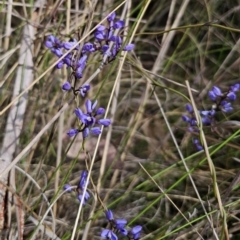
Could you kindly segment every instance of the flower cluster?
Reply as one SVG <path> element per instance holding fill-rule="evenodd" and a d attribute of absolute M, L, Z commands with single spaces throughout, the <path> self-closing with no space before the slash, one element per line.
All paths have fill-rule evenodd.
<path fill-rule="evenodd" d="M 119 233 L 124 236 L 126 236 L 130 239 L 134 240 L 138 240 L 140 237 L 140 233 L 142 229 L 142 226 L 138 225 L 134 227 L 130 230 L 128 231 L 126 228 L 127 220 L 125 219 L 114 219 L 113 214 L 111 210 L 108 210 L 105 212 L 106 216 L 107 220 L 108 220 L 111 226 L 111 228 L 109 229 L 103 229 L 101 233 L 101 237 L 105 239 L 114 240 L 118 240 L 118 238 L 117 234 Z"/>
<path fill-rule="evenodd" d="M 114 59 L 122 47 L 122 38 L 120 35 L 121 31 L 124 27 L 125 23 L 123 20 L 115 20 L 116 18 L 116 14 L 114 11 L 112 14 L 107 17 L 108 25 L 107 27 L 103 25 L 99 25 L 94 35 L 96 40 L 95 46 L 97 46 L 97 49 L 101 50 L 103 54 L 108 56 L 110 59 L 108 60 Z M 133 50 L 134 46 L 134 44 L 129 44 L 122 48 L 123 51 L 129 51 Z M 112 41 L 113 45 L 112 49 L 111 50 L 109 45 Z M 118 34 L 114 35 L 114 30 L 118 30 Z"/>
<path fill-rule="evenodd" d="M 189 124 L 188 130 L 192 132 L 198 132 L 198 129 L 196 117 L 195 117 L 193 109 L 191 104 L 186 104 L 186 109 L 188 113 L 188 115 L 183 115 L 181 119 Z M 214 109 L 210 109 L 212 110 L 199 110 L 198 112 L 203 125 L 208 126 L 206 125 L 210 125 L 216 112 Z"/>
<path fill-rule="evenodd" d="M 215 120 L 215 118 L 216 112 L 221 111 L 225 113 L 227 113 L 233 110 L 232 103 L 232 102 L 236 100 L 237 96 L 236 94 L 240 89 L 240 83 L 238 83 L 230 87 L 228 91 L 223 93 L 220 88 L 216 87 L 218 86 L 213 86 L 211 90 L 209 91 L 208 95 L 210 99 L 214 104 L 210 110 L 198 110 L 199 115 L 203 126 L 208 126 L 212 124 Z M 188 123 L 189 127 L 188 128 L 189 131 L 194 132 L 199 132 L 199 130 L 197 124 L 196 115 L 195 117 L 193 109 L 191 105 L 192 104 L 186 104 L 186 109 L 188 113 L 188 115 L 183 115 L 182 118 L 183 121 Z M 198 139 L 193 139 L 193 142 L 197 150 L 199 151 L 203 149 Z"/>
<path fill-rule="evenodd" d="M 73 38 L 68 41 L 63 41 L 52 35 L 48 36 L 45 42 L 45 46 L 57 57 L 60 58 L 56 66 L 57 70 L 66 67 L 70 70 L 70 75 L 66 81 L 62 86 L 62 91 L 70 91 L 75 95 L 80 94 L 84 98 L 90 89 L 90 84 L 85 84 L 79 87 L 77 81 L 83 78 L 85 69 L 91 54 L 98 53 L 102 59 L 100 67 L 106 63 L 109 63 L 114 60 L 120 51 L 130 51 L 134 49 L 134 44 L 123 44 L 123 34 L 125 26 L 125 22 L 122 20 L 118 20 L 115 11 L 107 17 L 106 24 L 98 25 L 94 34 L 94 38 L 92 42 L 85 42 L 80 45 L 77 40 Z M 91 100 L 87 99 L 85 103 L 86 111 L 82 111 L 80 108 L 76 108 L 74 112 L 78 120 L 78 126 L 69 130 L 66 134 L 70 137 L 74 137 L 81 132 L 84 139 L 89 136 L 89 134 L 97 135 L 101 134 L 101 129 L 110 125 L 112 120 L 100 117 L 105 114 L 105 109 L 101 107 L 97 107 L 97 101 L 92 102 Z M 127 220 L 123 219 L 114 219 L 112 211 L 108 209 L 106 216 L 111 226 L 111 229 L 104 229 L 100 236 L 106 239 L 118 240 L 118 234 L 125 236 L 132 240 L 136 240 L 140 238 L 140 234 L 142 227 L 138 225 L 129 230 L 126 229 Z M 87 183 L 88 172 L 84 170 L 81 175 L 77 188 L 67 184 L 64 186 L 64 190 L 68 192 L 72 192 L 74 188 L 79 201 L 85 205 L 90 196 L 88 190 L 83 197 L 83 192 L 87 187 Z"/>
<path fill-rule="evenodd" d="M 88 174 L 89 173 L 85 170 L 84 170 L 81 175 L 78 185 L 77 190 L 76 188 L 77 196 L 78 199 L 81 203 L 81 201 L 83 197 L 83 193 L 84 189 L 86 186 L 86 182 Z M 67 184 L 65 185 L 64 186 L 64 190 L 66 190 L 68 192 L 72 192 L 73 187 L 71 185 Z M 83 203 L 83 204 L 84 206 L 86 202 L 90 197 L 90 195 L 87 190 L 84 196 Z"/>
<path fill-rule="evenodd" d="M 48 36 L 46 41 L 45 46 L 50 49 L 53 54 L 60 58 L 67 52 L 65 51 L 73 50 L 68 54 L 60 61 L 56 64 L 56 68 L 61 69 L 65 65 L 72 70 L 72 74 L 69 81 L 65 82 L 62 87 L 63 90 L 68 91 L 72 89 L 74 90 L 71 84 L 71 77 L 75 77 L 75 80 L 83 78 L 83 72 L 86 66 L 89 55 L 94 52 L 99 52 L 104 55 L 108 55 L 108 60 L 110 61 L 114 59 L 122 47 L 122 51 L 130 51 L 134 49 L 134 44 L 129 44 L 123 47 L 122 46 L 122 37 L 118 34 L 114 35 L 115 30 L 120 30 L 117 32 L 121 33 L 121 31 L 124 27 L 125 24 L 123 20 L 116 20 L 116 14 L 115 12 L 107 17 L 108 26 L 99 25 L 94 35 L 95 38 L 93 42 L 87 42 L 83 44 L 82 49 L 77 43 L 77 39 L 70 39 L 69 41 L 63 42 L 56 37 L 52 35 Z M 110 50 L 110 43 L 113 42 L 112 48 Z M 77 90 L 81 93 L 80 89 Z"/>
<path fill-rule="evenodd" d="M 107 26 L 99 25 L 94 35 L 95 38 L 93 42 L 87 42 L 83 44 L 82 49 L 75 38 L 65 42 L 60 41 L 57 37 L 50 35 L 45 42 L 45 46 L 50 49 L 53 54 L 60 58 L 68 51 L 71 50 L 62 60 L 57 63 L 56 68 L 60 69 L 65 65 L 72 70 L 70 78 L 62 86 L 63 91 L 68 91 L 72 90 L 74 94 L 80 94 L 83 98 L 90 89 L 90 84 L 86 84 L 78 88 L 75 88 L 76 80 L 83 77 L 83 72 L 86 66 L 89 55 L 94 52 L 99 52 L 104 55 L 107 55 L 109 61 L 115 58 L 121 48 L 125 51 L 130 51 L 134 48 L 134 44 L 129 44 L 123 47 L 122 44 L 121 32 L 125 24 L 123 20 L 116 20 L 116 13 L 114 12 L 107 17 Z M 97 103 L 92 104 L 91 100 L 86 100 L 86 108 L 87 112 L 83 113 L 79 108 L 75 109 L 75 113 L 80 121 L 80 127 L 78 128 L 70 129 L 67 133 L 70 137 L 74 136 L 80 132 L 82 132 L 84 139 L 91 133 L 98 136 L 101 132 L 100 127 L 94 125 L 99 124 L 107 127 L 112 122 L 108 119 L 96 119 L 97 116 L 104 114 L 105 110 L 104 108 L 98 108 L 94 113 L 93 111 Z M 74 81 L 72 81 L 72 77 L 74 77 Z"/>
<path fill-rule="evenodd" d="M 96 124 L 101 125 L 106 127 L 110 125 L 112 120 L 108 119 L 97 119 L 98 115 L 102 115 L 105 113 L 105 109 L 101 107 L 100 107 L 95 110 L 97 104 L 96 100 L 93 104 L 91 100 L 87 100 L 85 104 L 86 110 L 86 114 L 85 112 L 84 114 L 80 108 L 76 108 L 74 112 L 80 121 L 80 128 L 77 128 L 71 129 L 67 132 L 68 136 L 72 137 L 76 135 L 80 132 L 82 132 L 83 138 L 86 138 L 89 134 L 90 133 L 94 135 L 98 135 L 102 132 L 100 127 L 95 127 Z"/>
<path fill-rule="evenodd" d="M 237 83 L 230 87 L 228 91 L 224 93 L 221 90 L 221 89 L 216 86 L 213 86 L 212 90 L 208 93 L 209 98 L 216 104 L 216 110 L 222 111 L 226 113 L 227 113 L 233 110 L 233 108 L 231 102 L 235 101 L 237 97 L 236 92 L 238 92 L 240 89 L 240 83 Z"/>
<path fill-rule="evenodd" d="M 51 50 L 51 52 L 55 54 L 58 58 L 62 57 L 65 53 L 67 51 L 71 49 L 72 49 L 71 53 L 67 54 L 63 59 L 56 64 L 56 68 L 61 69 L 65 64 L 67 67 L 72 69 L 72 73 L 70 77 L 70 80 L 65 82 L 62 86 L 62 89 L 66 91 L 73 89 L 70 82 L 71 82 L 71 78 L 74 76 L 75 80 L 79 79 L 83 77 L 83 72 L 86 66 L 89 53 L 93 52 L 93 44 L 89 43 L 85 43 L 83 47 L 79 58 L 77 52 L 79 51 L 80 47 L 78 44 L 75 48 L 73 48 L 75 44 L 76 46 L 77 40 L 75 39 L 70 39 L 70 40 L 66 42 L 62 42 L 56 37 L 52 35 L 49 35 L 45 43 L 45 46 Z"/>

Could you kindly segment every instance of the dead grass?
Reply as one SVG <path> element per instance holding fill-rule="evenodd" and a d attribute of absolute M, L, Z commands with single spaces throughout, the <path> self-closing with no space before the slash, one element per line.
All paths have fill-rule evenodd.
<path fill-rule="evenodd" d="M 8 208 L 3 197 L 1 202 L 8 211 L 8 221 L 6 216 L 0 216 L 0 223 L 3 239 L 42 239 L 100 239 L 101 230 L 108 225 L 103 212 L 105 207 L 113 210 L 115 217 L 127 219 L 130 227 L 137 225 L 143 225 L 141 239 L 238 239 L 240 235 L 239 222 L 239 126 L 239 98 L 234 104 L 234 111 L 230 114 L 218 113 L 215 127 L 203 128 L 202 136 L 206 139 L 205 150 L 197 153 L 191 140 L 195 135 L 188 132 L 186 124 L 180 118 L 185 112 L 185 105 L 189 100 L 191 91 L 197 109 L 209 109 L 212 103 L 208 99 L 207 94 L 212 86 L 216 85 L 225 90 L 232 84 L 239 82 L 239 10 L 238 1 L 207 1 L 200 0 L 166 1 L 114 1 L 82 2 L 69 0 L 65 2 L 48 2 L 35 8 L 30 3 L 5 1 L 0 2 L 1 13 L 0 64 L 1 87 L 0 101 L 1 131 L 0 138 L 2 143 L 9 133 L 5 131 L 9 114 L 23 94 L 27 103 L 21 124 L 17 143 L 7 165 L 1 166 L 0 175 L 2 187 L 10 196 Z M 102 57 L 99 53 L 91 55 L 79 86 L 90 81 L 91 89 L 87 97 L 91 99 L 97 98 L 100 105 L 107 109 L 107 117 L 113 120 L 113 125 L 105 129 L 99 138 L 89 137 L 82 149 L 82 136 L 71 140 L 66 134 L 67 130 L 76 125 L 76 119 L 73 111 L 77 106 L 84 107 L 83 99 L 72 99 L 71 94 L 64 94 L 61 87 L 71 72 L 65 69 L 59 70 L 54 67 L 58 59 L 43 45 L 47 35 L 53 34 L 64 40 L 74 37 L 84 42 L 93 39 L 93 30 L 115 7 L 118 17 L 125 19 L 127 26 L 126 38 L 135 44 L 134 51 L 118 57 L 100 70 Z M 33 77 L 27 88 L 23 88 L 14 96 L 14 90 L 18 69 L 26 70 L 26 62 L 19 65 L 20 50 L 22 46 L 23 32 L 27 25 L 34 28 L 33 49 L 31 57 L 33 64 Z M 92 197 L 84 207 L 80 206 L 75 194 L 63 193 L 62 188 L 66 182 L 77 186 L 82 170 L 90 170 L 91 182 L 88 187 Z M 9 170 L 14 170 L 16 165 L 16 172 L 11 174 L 14 178 L 9 182 L 7 177 Z M 22 74 L 19 80 L 23 83 L 26 75 Z M 231 121 L 236 121 L 235 125 L 225 124 Z M 20 208 L 16 204 L 16 199 L 20 201 Z M 185 85 L 188 79 L 190 89 Z M 22 214 L 19 219 L 15 212 Z"/>

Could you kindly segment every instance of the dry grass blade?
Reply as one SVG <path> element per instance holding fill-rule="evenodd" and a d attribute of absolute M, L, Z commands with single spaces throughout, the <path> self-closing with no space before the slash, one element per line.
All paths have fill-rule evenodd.
<path fill-rule="evenodd" d="M 19 98 L 18 102 L 14 104 L 9 113 L 5 132 L 6 132 L 1 150 L 1 157 L 0 168 L 2 173 L 11 162 L 19 140 L 19 136 L 22 128 L 23 122 L 23 118 L 26 110 L 27 102 L 27 92 L 23 97 Z M 19 66 L 16 77 L 15 82 L 13 93 L 13 99 L 24 89 L 30 85 L 33 78 L 33 72 L 32 49 L 32 42 L 34 34 L 33 27 L 29 25 L 25 25 L 23 32 L 23 37 L 21 47 L 20 49 Z M 4 194 L 5 189 L 1 187 L 1 194 L 0 203 L 3 207 L 3 204 L 5 193 Z M 7 183 L 7 174 L 0 179 L 6 183 Z M 0 227 L 2 230 L 4 220 L 0 218 Z M 2 207 L 0 211 L 5 210 Z M 1 212 L 0 216 L 2 216 Z"/>
<path fill-rule="evenodd" d="M 3 173 L 7 166 L 9 166 L 13 159 L 13 156 L 16 150 L 18 144 L 19 138 L 23 124 L 23 121 L 28 101 L 28 95 L 26 92 L 24 96 L 20 97 L 17 102 L 13 105 L 8 115 L 4 137 L 3 142 L 1 149 L 0 173 Z M 18 63 L 19 66 L 17 70 L 13 92 L 12 99 L 19 95 L 20 92 L 25 89 L 30 85 L 33 80 L 33 51 L 34 29 L 30 24 L 26 24 L 23 28 L 22 38 L 20 48 Z M 18 199 L 14 196 L 17 211 L 18 221 L 18 239 L 23 239 L 24 219 L 24 212 Z M 0 201 L 0 206 L 2 206 L 0 209 L 0 229 L 3 229 L 5 220 L 4 217 L 4 212 L 6 207 L 5 198 L 6 193 L 7 189 L 1 184 Z M 11 22 L 9 16 L 7 19 L 7 36 L 9 35 Z M 1 181 L 6 184 L 8 183 L 8 176 L 2 174 Z M 15 187 L 15 178 L 14 176 L 10 178 L 10 184 Z M 5 40 L 5 48 L 8 48 L 9 39 L 8 36 Z M 8 16 L 11 14 L 12 7 L 11 2 L 8 6 L 9 11 Z M 34 21 L 36 16 L 34 13 L 32 19 Z M 15 174 L 14 168 L 11 174 Z"/>
<path fill-rule="evenodd" d="M 172 200 L 164 191 L 164 189 L 162 189 L 152 177 L 148 172 L 143 166 L 140 162 L 139 164 L 140 166 L 147 175 L 151 180 L 158 188 L 161 192 L 168 200 L 177 210 L 183 217 L 188 223 L 190 223 L 186 216 L 185 216 L 182 212 L 175 204 Z M 200 238 L 200 239 L 204 239 L 203 238 L 199 232 L 195 229 L 196 232 Z"/>
<path fill-rule="evenodd" d="M 0 45 L 0 132 L 1 152 L 0 163 L 0 239 L 60 239 L 83 240 L 104 238 L 149 240 L 172 239 L 237 239 L 240 231 L 239 224 L 240 135 L 239 106 L 240 89 L 239 56 L 239 7 L 237 1 L 143 0 L 118 0 L 90 1 L 66 0 L 52 1 L 0 0 Z"/>

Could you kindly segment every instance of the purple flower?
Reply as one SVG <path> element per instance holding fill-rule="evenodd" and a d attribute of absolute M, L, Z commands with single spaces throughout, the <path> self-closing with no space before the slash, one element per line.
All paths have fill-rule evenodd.
<path fill-rule="evenodd" d="M 209 97 L 212 101 L 216 101 L 217 97 L 215 93 L 213 91 L 209 91 L 208 95 Z"/>
<path fill-rule="evenodd" d="M 48 36 L 46 41 L 45 44 L 46 47 L 52 50 L 53 49 L 57 49 L 62 47 L 62 43 L 55 37 L 53 35 L 49 35 L 51 36 Z"/>
<path fill-rule="evenodd" d="M 131 239 L 136 240 L 138 240 L 140 237 L 140 233 L 142 229 L 142 226 L 138 225 L 134 227 L 133 227 L 130 232 L 129 234 L 131 238 Z"/>
<path fill-rule="evenodd" d="M 101 129 L 98 127 L 93 127 L 92 129 L 91 127 L 91 132 L 93 135 L 97 135 L 101 134 Z"/>
<path fill-rule="evenodd" d="M 110 125 L 111 124 L 111 120 L 109 119 L 99 119 L 97 122 L 97 123 L 102 125 L 106 127 Z"/>
<path fill-rule="evenodd" d="M 126 45 L 123 49 L 123 51 L 130 51 L 134 49 L 135 45 L 133 44 L 130 44 Z"/>
<path fill-rule="evenodd" d="M 77 68 L 75 74 L 76 77 L 78 78 L 82 78 L 82 73 L 85 68 L 86 65 L 87 55 L 83 55 L 78 61 L 77 64 Z"/>
<path fill-rule="evenodd" d="M 63 189 L 69 193 L 72 192 L 72 186 L 68 184 L 65 184 L 63 187 Z"/>
<path fill-rule="evenodd" d="M 78 134 L 79 132 L 79 130 L 77 129 L 70 129 L 67 133 L 68 136 L 71 137 L 72 137 Z"/>
<path fill-rule="evenodd" d="M 105 109 L 101 107 L 97 109 L 95 113 L 96 117 L 98 115 L 103 115 L 105 113 Z"/>
<path fill-rule="evenodd" d="M 63 54 L 62 50 L 58 48 L 52 48 L 51 50 L 56 56 L 60 58 Z"/>
<path fill-rule="evenodd" d="M 199 144 L 195 145 L 197 150 L 198 151 L 202 151 L 203 149 L 204 148 L 200 145 Z"/>
<path fill-rule="evenodd" d="M 62 45 L 64 49 L 69 50 L 73 48 L 73 47 L 77 42 L 77 40 L 75 39 L 72 40 L 64 43 Z M 78 45 L 75 49 L 77 49 L 75 50 L 79 49 L 79 47 Z"/>
<path fill-rule="evenodd" d="M 125 219 L 116 219 L 115 222 L 117 229 L 125 227 L 127 223 L 127 220 Z"/>
<path fill-rule="evenodd" d="M 115 22 L 113 26 L 115 29 L 120 29 L 124 27 L 125 23 L 123 20 L 119 20 Z"/>
<path fill-rule="evenodd" d="M 116 16 L 115 12 L 107 17 L 108 21 L 108 27 L 101 25 L 98 26 L 96 31 L 94 35 L 97 41 L 101 42 L 105 40 L 105 44 L 101 44 L 97 49 L 101 50 L 103 54 L 104 55 L 108 56 L 111 60 L 115 58 L 119 51 L 122 47 L 122 38 L 118 35 L 113 35 L 114 31 L 114 29 L 120 29 L 124 27 L 125 23 L 123 20 L 114 21 Z M 123 49 L 123 51 L 129 51 L 133 50 L 134 46 L 134 44 L 127 44 Z M 109 50 L 109 41 L 115 42 L 114 43 L 114 44 L 110 52 Z"/>
<path fill-rule="evenodd" d="M 117 36 L 113 35 L 108 39 L 113 42 L 117 42 Z"/>
<path fill-rule="evenodd" d="M 112 47 L 112 51 L 111 55 L 112 57 L 116 57 L 117 53 L 118 53 L 119 49 L 116 44 Z"/>
<path fill-rule="evenodd" d="M 85 170 L 83 171 L 82 171 L 80 179 L 78 186 L 79 188 L 83 190 L 85 188 L 86 184 L 87 176 L 88 176 L 88 172 Z"/>
<path fill-rule="evenodd" d="M 65 50 L 70 50 L 74 44 L 73 42 L 67 42 L 63 43 L 63 48 L 67 49 Z"/>
<path fill-rule="evenodd" d="M 227 98 L 231 101 L 232 101 L 236 100 L 237 96 L 236 95 L 234 92 L 230 91 L 227 95 Z"/>
<path fill-rule="evenodd" d="M 214 114 L 215 116 L 216 111 L 214 110 L 203 110 L 198 112 L 201 114 L 201 120 L 204 126 L 205 125 L 210 125 L 212 121 Z"/>
<path fill-rule="evenodd" d="M 83 86 L 79 88 L 79 91 L 82 97 L 85 97 L 86 93 L 90 90 L 90 85 L 88 84 L 84 85 Z"/>
<path fill-rule="evenodd" d="M 205 125 L 211 125 L 211 119 L 207 117 L 202 117 L 201 120 L 204 126 Z"/>
<path fill-rule="evenodd" d="M 105 31 L 106 27 L 104 25 L 100 25 L 97 27 L 97 31 L 101 31 L 99 32 Z"/>
<path fill-rule="evenodd" d="M 110 40 L 113 35 L 114 32 L 112 26 L 113 26 L 113 22 L 110 23 L 111 26 L 108 33 L 108 40 Z"/>
<path fill-rule="evenodd" d="M 107 229 L 104 229 L 101 233 L 101 237 L 109 240 L 118 240 L 118 238 L 116 234 L 111 230 Z"/>
<path fill-rule="evenodd" d="M 107 52 L 108 48 L 109 50 L 109 45 L 103 45 L 102 48 L 103 53 Z"/>
<path fill-rule="evenodd" d="M 232 111 L 233 109 L 230 102 L 224 101 L 221 102 L 221 107 L 222 111 L 227 113 L 228 112 Z"/>
<path fill-rule="evenodd" d="M 194 118 L 192 118 L 190 122 L 190 125 L 193 126 L 197 126 L 197 120 Z"/>
<path fill-rule="evenodd" d="M 83 116 L 83 113 L 80 108 L 76 108 L 74 111 L 74 112 L 79 119 L 81 120 Z"/>
<path fill-rule="evenodd" d="M 204 150 L 203 149 L 203 148 L 201 144 L 200 144 L 198 139 L 193 139 L 193 142 L 197 150 L 198 151 Z"/>
<path fill-rule="evenodd" d="M 87 190 L 85 193 L 85 196 L 83 200 L 83 205 L 85 205 L 87 200 L 90 198 L 90 195 Z M 81 203 L 82 197 L 83 199 L 83 194 L 81 193 L 79 194 L 78 195 L 78 199 Z"/>
<path fill-rule="evenodd" d="M 221 89 L 216 86 L 214 86 L 213 85 L 212 90 L 216 96 L 222 96 L 222 94 Z"/>
<path fill-rule="evenodd" d="M 94 45 L 91 43 L 85 43 L 83 47 L 83 51 L 84 50 L 87 52 L 94 52 L 95 50 Z"/>
<path fill-rule="evenodd" d="M 52 48 L 54 45 L 52 41 L 47 40 L 45 43 L 45 46 L 48 48 Z"/>
<path fill-rule="evenodd" d="M 92 103 L 89 99 L 85 102 L 85 106 L 88 114 L 91 114 L 95 107 L 96 107 L 97 103 L 97 101 L 93 102 L 95 103 L 93 105 Z"/>
<path fill-rule="evenodd" d="M 106 36 L 106 35 L 104 31 L 96 31 L 94 34 L 95 38 L 99 41 L 101 42 L 101 41 L 105 40 Z"/>
<path fill-rule="evenodd" d="M 56 64 L 56 67 L 57 69 L 61 69 L 63 67 L 64 63 L 62 60 Z"/>
<path fill-rule="evenodd" d="M 193 113 L 193 109 L 192 105 L 188 103 L 189 104 L 185 104 L 187 105 L 185 106 L 187 111 L 190 113 Z"/>
<path fill-rule="evenodd" d="M 69 67 L 72 67 L 72 54 L 70 53 L 65 57 L 64 57 L 62 61 Z"/>
<path fill-rule="evenodd" d="M 121 228 L 119 229 L 120 233 L 124 236 L 127 236 L 128 234 L 128 232 L 126 228 Z"/>
<path fill-rule="evenodd" d="M 77 67 L 80 67 L 84 64 L 86 64 L 87 58 L 88 57 L 86 54 L 82 56 L 79 60 L 77 64 Z M 85 68 L 85 65 L 84 66 Z"/>
<path fill-rule="evenodd" d="M 85 127 L 89 127 L 93 125 L 96 121 L 96 119 L 88 114 L 83 114 L 82 118 L 80 119 L 82 122 L 83 123 L 87 126 Z"/>
<path fill-rule="evenodd" d="M 117 229 L 121 232 L 122 235 L 126 236 L 128 233 L 129 232 L 125 229 L 126 223 L 127 225 L 127 220 L 123 219 L 116 219 L 114 220 L 116 228 Z"/>
<path fill-rule="evenodd" d="M 191 132 L 195 132 L 195 128 L 194 128 L 190 126 L 189 128 L 188 126 L 188 131 Z"/>
<path fill-rule="evenodd" d="M 240 90 L 240 83 L 236 83 L 238 84 L 234 84 L 234 85 L 230 87 L 231 91 L 236 92 Z"/>
<path fill-rule="evenodd" d="M 236 93 L 240 88 L 240 84 L 238 83 L 232 86 L 231 85 L 229 92 L 223 94 L 219 88 L 215 86 L 213 86 L 212 90 L 208 92 L 210 93 L 208 94 L 211 100 L 216 102 L 217 104 L 217 109 L 221 109 L 224 112 L 229 112 L 233 110 L 233 107 L 232 107 L 230 102 L 227 101 L 235 101 L 237 97 Z M 218 97 L 220 97 L 218 103 L 217 101 Z"/>
<path fill-rule="evenodd" d="M 189 123 L 191 122 L 191 118 L 185 115 L 182 115 L 182 120 Z"/>
<path fill-rule="evenodd" d="M 83 192 L 85 187 L 86 187 L 88 173 L 85 169 L 84 171 L 82 171 L 80 179 L 78 184 L 78 188 L 79 192 L 78 195 L 78 200 L 81 201 L 83 197 L 82 191 Z M 83 201 L 83 205 L 85 205 L 86 201 L 90 198 L 90 193 L 89 195 L 88 191 L 86 191 L 84 197 Z"/>
<path fill-rule="evenodd" d="M 125 219 L 114 219 L 113 214 L 111 210 L 107 210 L 105 213 L 107 220 L 110 222 L 113 229 L 119 232 L 124 236 L 127 236 L 128 235 L 128 231 L 125 229 L 126 223 L 127 225 L 127 220 Z M 110 230 L 105 229 L 105 232 L 110 231 Z"/>
<path fill-rule="evenodd" d="M 80 130 L 78 130 L 78 132 L 81 131 L 84 139 L 85 138 L 90 134 L 97 135 L 101 134 L 101 130 L 100 127 L 94 126 L 96 124 L 102 125 L 106 127 L 110 125 L 111 124 L 111 120 L 109 119 L 96 119 L 96 116 L 103 114 L 105 111 L 105 109 L 100 107 L 95 111 L 94 111 L 97 104 L 97 102 L 96 100 L 93 104 L 89 99 L 85 101 L 86 113 L 83 113 L 81 109 L 77 108 L 74 111 L 75 114 L 81 122 L 82 124 L 82 129 Z M 68 133 L 69 136 L 73 136 L 75 132 L 74 133 L 71 129 Z"/>
<path fill-rule="evenodd" d="M 68 81 L 66 82 L 62 85 L 62 89 L 66 91 L 69 91 L 71 89 L 71 85 Z"/>
<path fill-rule="evenodd" d="M 109 46 L 108 45 L 104 45 L 103 47 L 102 45 L 102 51 L 103 55 L 108 55 L 106 56 L 111 57 L 112 54 L 110 50 L 109 51 Z"/>
<path fill-rule="evenodd" d="M 87 126 L 83 131 L 82 136 L 83 134 L 83 138 L 84 138 L 88 137 L 89 133 L 89 128 Z"/>
<path fill-rule="evenodd" d="M 107 19 L 109 22 L 114 21 L 115 17 L 116 19 L 116 14 L 114 11 L 112 14 L 108 15 Z"/>
<path fill-rule="evenodd" d="M 216 112 L 215 110 L 202 110 L 204 111 L 199 111 L 202 116 L 214 116 Z"/>
<path fill-rule="evenodd" d="M 83 75 L 82 74 L 83 69 L 82 68 L 78 68 L 75 73 L 75 76 L 78 78 L 82 78 Z"/>
<path fill-rule="evenodd" d="M 85 169 L 81 174 L 81 176 L 78 184 L 77 193 L 77 197 L 80 202 L 81 202 L 81 201 L 83 197 L 83 193 L 84 189 L 86 186 L 86 184 L 88 173 Z M 90 194 L 86 190 L 83 201 L 83 205 L 85 205 L 87 200 L 90 198 Z M 70 193 L 71 192 L 73 187 L 70 186 L 72 185 L 66 184 L 65 184 L 63 188 L 65 190 Z"/>
<path fill-rule="evenodd" d="M 122 38 L 119 36 L 117 36 L 116 40 L 116 44 L 119 49 L 120 49 L 122 42 Z"/>
<path fill-rule="evenodd" d="M 47 38 L 47 40 L 53 42 L 51 43 L 56 43 L 54 42 L 58 39 L 52 35 L 49 35 Z"/>
<path fill-rule="evenodd" d="M 107 219 L 110 221 L 114 220 L 113 214 L 111 210 L 107 210 L 105 213 Z"/>

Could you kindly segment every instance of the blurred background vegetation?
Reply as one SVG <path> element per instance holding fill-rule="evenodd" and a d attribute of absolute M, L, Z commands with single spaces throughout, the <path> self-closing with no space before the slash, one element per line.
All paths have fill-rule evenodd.
<path fill-rule="evenodd" d="M 28 92 L 28 101 L 18 145 L 14 156 L 18 155 L 56 114 L 61 106 L 71 98 L 70 94 L 64 94 L 60 87 L 70 74 L 69 70 L 50 67 L 58 60 L 44 45 L 47 36 L 51 34 L 65 41 L 71 38 L 81 39 L 113 10 L 123 3 L 116 12 L 119 19 L 124 12 L 123 18 L 127 23 L 127 38 L 133 36 L 134 50 L 128 54 L 121 69 L 118 69 L 123 58 L 119 56 L 112 62 L 104 66 L 102 71 L 91 81 L 91 90 L 87 97 L 93 100 L 96 96 L 101 107 L 107 107 L 112 91 L 114 96 L 108 117 L 113 119 L 112 127 L 104 129 L 91 174 L 92 183 L 88 186 L 93 195 L 82 211 L 75 239 L 100 239 L 101 229 L 107 226 L 102 206 L 95 195 L 98 184 L 98 196 L 106 207 L 112 209 L 116 217 L 127 219 L 132 227 L 137 224 L 144 226 L 141 239 L 216 239 L 213 228 L 220 239 L 240 239 L 239 190 L 238 178 L 240 159 L 239 133 L 235 134 L 239 125 L 229 126 L 225 122 L 240 121 L 239 108 L 239 98 L 233 105 L 235 110 L 229 114 L 218 113 L 215 125 L 203 129 L 215 169 L 217 178 L 213 180 L 206 158 L 205 151 L 197 152 L 191 140 L 198 135 L 187 131 L 187 127 L 180 117 L 186 113 L 185 106 L 188 101 L 189 95 L 185 82 L 189 81 L 197 109 L 210 109 L 212 104 L 206 95 L 214 84 L 224 90 L 238 81 L 240 72 L 239 43 L 240 2 L 236 0 L 227 1 L 219 0 L 170 0 L 152 1 L 140 0 L 114 1 L 110 0 L 94 1 L 48 1 L 43 5 L 34 8 L 35 1 L 0 1 L 0 77 L 1 81 L 0 96 L 0 105 L 1 111 L 11 103 L 21 42 L 24 25 L 29 24 L 35 28 L 34 47 L 32 55 L 34 79 L 41 77 Z M 42 191 L 50 202 L 56 199 L 64 183 L 77 184 L 82 170 L 88 168 L 98 139 L 91 136 L 86 141 L 83 150 L 81 136 L 71 140 L 65 133 L 77 123 L 73 111 L 78 104 L 74 101 L 65 112 L 62 125 L 57 121 L 44 133 L 40 139 L 16 165 L 25 172 L 16 171 L 16 192 L 29 208 L 24 208 L 24 239 L 52 239 L 46 232 L 41 231 L 33 238 L 37 225 L 29 218 L 35 214 L 41 219 L 48 205 L 41 195 Z M 54 233 L 61 239 L 70 239 L 78 210 L 79 203 L 75 194 L 65 194 L 58 198 L 52 215 L 48 214 L 43 224 L 50 230 L 55 225 Z M 79 87 L 97 70 L 102 58 L 101 54 L 91 54 Z M 213 186 L 217 182 L 226 214 L 226 220 L 220 216 L 218 203 Z M 7 117 L 9 109 L 1 113 L 0 132 L 0 142 L 4 137 Z M 12 208 L 11 225 L 4 230 L 16 233 L 18 220 Z M 201 199 L 197 196 L 180 156 L 179 150 L 185 160 Z M 40 191 L 25 173 L 29 174 L 41 186 Z M 223 233 L 224 222 L 228 224 L 228 237 Z M 166 122 L 166 118 L 176 140 L 175 144 Z M 203 208 L 203 204 L 209 214 L 211 225 L 207 219 Z M 57 162 L 59 147 L 61 141 L 60 161 Z M 79 106 L 84 107 L 84 100 L 79 99 Z M 87 40 L 93 40 L 93 34 L 88 34 Z M 34 13 L 38 15 L 33 22 L 31 17 Z M 105 169 L 102 177 L 100 168 Z M 117 72 L 122 72 L 118 79 Z M 117 82 L 117 88 L 113 85 Z M 154 183 L 150 177 L 154 177 Z"/>

